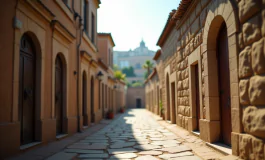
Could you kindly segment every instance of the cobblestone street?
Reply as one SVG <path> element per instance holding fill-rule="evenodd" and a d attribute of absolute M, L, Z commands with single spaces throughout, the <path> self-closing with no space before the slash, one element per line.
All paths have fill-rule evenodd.
<path fill-rule="evenodd" d="M 203 142 L 198 138 L 194 136 L 188 135 L 184 132 L 179 131 L 179 136 L 167 129 L 172 125 L 168 125 L 163 121 L 159 122 L 153 114 L 143 109 L 133 109 L 125 113 L 105 127 L 82 140 L 76 142 L 68 146 L 61 151 L 48 158 L 49 160 L 66 159 L 127 159 L 144 160 L 167 159 L 188 160 L 211 159 L 215 159 L 225 156 L 205 146 Z M 188 139 L 184 140 L 182 136 L 184 136 Z"/>

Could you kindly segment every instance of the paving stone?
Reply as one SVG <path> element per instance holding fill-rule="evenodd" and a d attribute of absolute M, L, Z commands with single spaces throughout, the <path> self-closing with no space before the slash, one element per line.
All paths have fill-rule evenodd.
<path fill-rule="evenodd" d="M 183 145 L 179 146 L 166 148 L 160 149 L 163 151 L 171 153 L 175 153 L 187 151 L 191 151 L 192 150 L 188 147 Z"/>
<path fill-rule="evenodd" d="M 169 154 L 165 154 L 158 156 L 159 158 L 163 159 L 167 159 L 179 157 L 187 156 L 191 156 L 195 155 L 191 152 L 181 152 L 183 153 Z"/>
<path fill-rule="evenodd" d="M 108 140 L 94 139 L 86 139 L 84 140 L 79 141 L 82 142 L 86 142 L 86 143 L 88 142 L 95 143 L 93 142 L 98 143 L 107 143 L 108 141 Z"/>
<path fill-rule="evenodd" d="M 140 155 L 154 155 L 155 156 L 160 155 L 163 153 L 160 151 L 144 151 L 137 153 Z"/>
<path fill-rule="evenodd" d="M 64 152 L 73 153 L 78 153 L 82 154 L 80 153 L 87 154 L 97 154 L 104 153 L 104 151 L 102 150 L 89 150 L 75 149 L 65 149 Z"/>
<path fill-rule="evenodd" d="M 166 144 L 168 145 L 163 145 L 164 148 L 175 147 L 181 145 L 179 144 Z"/>
<path fill-rule="evenodd" d="M 79 158 L 83 158 L 81 159 L 86 158 L 107 158 L 110 156 L 108 154 L 104 153 L 100 154 L 82 154 L 77 157 Z"/>
<path fill-rule="evenodd" d="M 137 152 L 137 150 L 133 148 L 123 148 L 119 149 L 109 149 L 107 150 L 109 154 L 115 154 L 128 153 L 132 153 Z"/>
<path fill-rule="evenodd" d="M 180 142 L 175 140 L 168 140 L 164 141 L 155 141 L 150 144 L 157 145 L 161 145 L 174 144 L 180 144 Z"/>
<path fill-rule="evenodd" d="M 110 157 L 110 159 L 128 159 L 137 157 L 138 156 L 134 153 L 126 153 L 122 154 L 116 154 Z"/>
<path fill-rule="evenodd" d="M 200 160 L 202 159 L 196 156 L 183 156 L 185 157 L 172 158 L 169 160 Z"/>
<path fill-rule="evenodd" d="M 160 149 L 161 147 L 156 145 L 146 144 L 142 145 L 133 146 L 135 147 L 134 148 L 142 150 L 147 150 Z"/>
<path fill-rule="evenodd" d="M 58 153 L 57 153 L 54 155 L 46 159 L 47 160 L 58 160 L 59 159 L 70 160 L 78 154 L 76 153 L 70 153 L 60 152 Z"/>
<path fill-rule="evenodd" d="M 78 149 L 88 149 L 89 151 L 89 149 L 93 150 L 106 149 L 107 147 L 107 145 L 101 144 L 88 145 L 86 144 L 74 144 L 72 145 L 67 147 L 67 148 Z"/>
<path fill-rule="evenodd" d="M 158 158 L 148 155 L 146 156 L 137 157 L 135 160 L 160 160 Z"/>
<path fill-rule="evenodd" d="M 115 143 L 109 147 L 112 148 L 119 148 L 130 147 L 135 145 L 135 142 L 127 142 L 123 143 L 117 142 L 118 143 Z"/>

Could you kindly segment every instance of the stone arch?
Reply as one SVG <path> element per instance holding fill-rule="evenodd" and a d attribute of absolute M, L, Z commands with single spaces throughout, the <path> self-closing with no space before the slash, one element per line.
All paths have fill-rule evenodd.
<path fill-rule="evenodd" d="M 210 142 L 214 142 L 218 141 L 221 133 L 220 129 L 220 118 L 219 99 L 218 76 L 217 57 L 216 59 L 217 51 L 217 41 L 218 35 L 222 25 L 226 25 L 227 29 L 228 48 L 229 66 L 231 102 L 231 118 L 232 132 L 240 132 L 240 115 L 234 115 L 234 113 L 240 113 L 239 109 L 238 76 L 238 68 L 237 45 L 237 38 L 238 26 L 239 22 L 235 12 L 234 11 L 234 7 L 230 0 L 221 0 L 219 1 L 212 1 L 209 8 L 204 29 L 203 38 L 202 50 L 204 57 L 208 57 L 203 61 L 203 64 L 205 69 L 203 78 L 205 83 L 205 95 L 206 117 L 206 124 L 209 128 L 207 135 L 203 135 L 203 139 Z"/>

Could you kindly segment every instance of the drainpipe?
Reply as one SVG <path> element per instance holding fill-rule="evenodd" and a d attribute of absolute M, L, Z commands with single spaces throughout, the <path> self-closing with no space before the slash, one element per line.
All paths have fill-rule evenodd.
<path fill-rule="evenodd" d="M 72 6 L 74 13 L 74 20 L 76 20 L 78 16 L 79 19 L 78 26 L 76 26 L 76 35 L 78 38 L 78 32 L 80 33 L 79 40 L 78 44 L 76 48 L 77 56 L 77 84 L 76 83 L 77 87 L 77 98 L 76 96 L 77 100 L 77 119 L 78 123 L 77 128 L 78 126 L 78 132 L 81 132 L 80 127 L 80 117 L 79 100 L 79 84 L 80 68 L 80 56 L 79 51 L 80 53 L 81 40 L 83 32 L 82 28 L 81 30 L 82 23 L 82 19 L 80 15 L 75 11 L 74 6 L 74 1 L 72 1 Z"/>

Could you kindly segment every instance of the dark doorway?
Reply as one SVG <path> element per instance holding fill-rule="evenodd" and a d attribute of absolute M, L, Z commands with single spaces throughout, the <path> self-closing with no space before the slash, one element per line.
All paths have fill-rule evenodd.
<path fill-rule="evenodd" d="M 199 127 L 200 113 L 200 98 L 199 83 L 199 73 L 198 64 L 196 64 L 195 66 L 194 64 L 195 78 L 195 88 L 196 94 L 195 92 L 196 96 L 195 94 L 196 114 L 196 129 L 194 130 L 199 131 Z"/>
<path fill-rule="evenodd" d="M 230 94 L 230 78 L 229 61 L 228 40 L 227 33 L 227 29 L 225 24 L 223 24 L 220 30 L 217 42 L 218 53 L 217 51 L 218 57 L 218 70 L 219 76 L 218 74 L 219 82 L 219 92 L 221 120 L 221 138 L 224 143 L 228 145 L 231 145 L 231 130 L 232 132 L 231 125 L 231 105 L 230 99 L 231 95 Z"/>
<path fill-rule="evenodd" d="M 20 136 L 21 134 L 20 141 L 21 145 L 27 144 L 32 142 L 35 141 L 35 103 L 35 75 L 36 57 L 35 48 L 32 41 L 30 37 L 26 35 L 23 35 L 22 39 L 21 37 L 20 51 L 19 84 L 19 118 L 21 127 L 20 130 Z"/>
<path fill-rule="evenodd" d="M 169 120 L 171 120 L 170 113 L 170 95 L 169 88 L 170 90 L 169 85 L 169 76 L 167 73 L 166 80 L 166 91 L 167 95 L 166 93 L 167 105 L 167 112 L 166 110 L 167 114 L 167 120 L 171 121 Z"/>
<path fill-rule="evenodd" d="M 82 109 L 83 116 L 82 114 L 83 118 L 83 126 L 87 126 L 88 124 L 87 109 L 87 79 L 85 71 L 83 74 L 83 84 L 82 89 L 83 87 L 83 94 L 82 92 L 83 102 L 82 100 L 83 104 L 82 108 L 83 110 Z"/>
<path fill-rule="evenodd" d="M 142 99 L 138 98 L 136 100 L 136 106 L 137 108 L 141 108 L 141 100 Z"/>
<path fill-rule="evenodd" d="M 90 103 L 91 109 L 91 123 L 94 123 L 95 122 L 95 118 L 94 114 L 95 116 L 94 111 L 94 79 L 95 78 L 91 77 L 91 84 L 90 88 L 91 86 L 90 95 L 90 99 L 91 105 Z"/>
<path fill-rule="evenodd" d="M 60 56 L 57 56 L 56 60 L 55 79 L 55 107 L 56 125 L 56 131 L 57 135 L 62 134 L 63 132 L 63 93 L 63 64 L 61 59 Z"/>
<path fill-rule="evenodd" d="M 175 82 L 171 83 L 171 94 L 172 100 L 171 98 L 172 108 L 172 116 L 171 121 L 173 124 L 176 123 L 176 110 L 175 106 L 176 108 L 175 103 L 175 97 L 176 99 L 175 94 Z"/>

